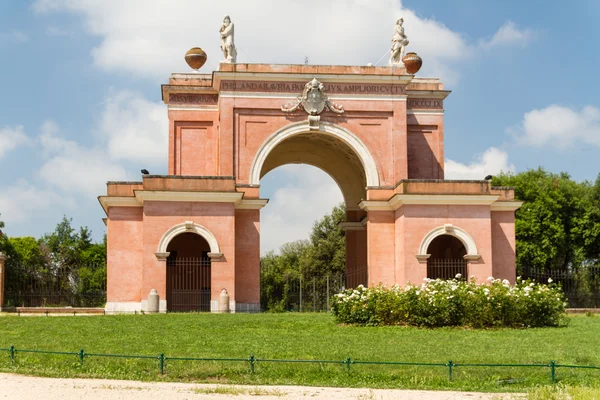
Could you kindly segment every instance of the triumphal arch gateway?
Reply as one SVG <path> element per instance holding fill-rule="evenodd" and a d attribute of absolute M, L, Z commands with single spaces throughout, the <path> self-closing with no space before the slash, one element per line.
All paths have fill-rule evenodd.
<path fill-rule="evenodd" d="M 327 172 L 340 186 L 346 205 L 346 221 L 341 224 L 346 239 L 348 286 L 417 283 L 428 277 L 452 277 L 458 272 L 484 281 L 490 276 L 515 280 L 515 247 L 514 214 L 519 205 L 511 188 L 492 187 L 489 180 L 467 181 L 444 180 L 444 101 L 449 94 L 439 79 L 420 78 L 408 73 L 404 64 L 383 67 L 243 64 L 228 61 L 211 74 L 176 72 L 162 88 L 163 101 L 168 105 L 169 128 L 168 175 L 142 175 L 142 182 L 107 182 L 107 194 L 98 198 L 107 214 L 108 254 L 107 311 L 128 311 L 144 309 L 149 292 L 158 290 L 161 311 L 181 309 L 182 295 L 191 309 L 216 310 L 222 289 L 228 292 L 232 311 L 258 311 L 260 295 L 260 210 L 269 202 L 260 195 L 260 179 L 268 172 L 287 163 L 311 164 Z"/>

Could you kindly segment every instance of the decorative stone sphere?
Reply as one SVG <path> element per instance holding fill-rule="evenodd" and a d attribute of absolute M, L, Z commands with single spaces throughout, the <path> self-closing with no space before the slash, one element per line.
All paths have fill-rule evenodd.
<path fill-rule="evenodd" d="M 403 63 L 405 64 L 406 70 L 408 74 L 414 74 L 418 72 L 422 66 L 422 60 L 417 54 L 413 52 L 408 52 L 403 59 Z"/>
<path fill-rule="evenodd" d="M 197 70 L 203 66 L 207 60 L 207 55 L 202 49 L 198 47 L 194 47 L 187 52 L 185 56 L 185 59 L 187 63 L 192 69 Z"/>

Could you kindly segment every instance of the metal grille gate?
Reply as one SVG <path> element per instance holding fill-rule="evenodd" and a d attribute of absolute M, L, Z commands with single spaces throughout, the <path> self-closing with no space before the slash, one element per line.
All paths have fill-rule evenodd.
<path fill-rule="evenodd" d="M 211 289 L 211 261 L 206 254 L 202 257 L 178 257 L 176 256 L 167 258 L 167 307 L 168 311 L 182 312 L 197 311 L 210 311 Z"/>
<path fill-rule="evenodd" d="M 439 259 L 429 259 L 427 262 L 427 277 L 433 279 L 454 279 L 457 274 L 461 274 L 461 279 L 467 279 L 467 262 L 464 258 L 450 259 L 441 258 Z"/>

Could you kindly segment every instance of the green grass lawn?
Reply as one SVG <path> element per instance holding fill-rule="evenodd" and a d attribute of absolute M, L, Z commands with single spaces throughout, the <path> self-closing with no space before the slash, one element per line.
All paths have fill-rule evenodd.
<path fill-rule="evenodd" d="M 349 356 L 354 360 L 444 363 L 451 359 L 456 363 L 548 363 L 553 360 L 563 364 L 600 365 L 600 317 L 572 316 L 568 328 L 470 330 L 455 328 L 427 329 L 400 327 L 360 327 L 336 325 L 331 314 L 289 314 L 197 314 L 129 315 L 79 317 L 0 317 L 0 348 L 32 349 L 76 352 L 83 348 L 88 353 L 128 354 L 157 356 L 163 351 L 167 357 L 215 357 L 248 358 L 252 353 L 256 358 L 342 360 Z M 449 382 L 447 367 L 436 367 L 352 365 L 348 372 L 342 364 L 309 364 L 257 363 L 254 374 L 250 373 L 248 363 L 215 361 L 166 361 L 164 376 L 159 374 L 158 361 L 153 359 L 140 360 L 89 357 L 81 366 L 76 356 L 65 356 L 17 353 L 15 363 L 11 364 L 8 351 L 0 352 L 0 371 L 46 376 L 205 382 L 236 384 L 276 384 L 427 389 L 450 389 L 492 391 L 521 391 L 550 383 L 550 368 L 457 367 L 454 371 L 454 381 Z M 558 368 L 556 378 L 561 385 L 582 386 L 597 386 L 600 379 L 600 370 Z"/>

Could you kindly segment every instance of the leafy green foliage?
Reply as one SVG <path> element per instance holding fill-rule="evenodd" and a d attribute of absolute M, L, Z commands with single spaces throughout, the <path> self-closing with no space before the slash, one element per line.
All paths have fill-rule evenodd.
<path fill-rule="evenodd" d="M 287 285 L 289 285 L 289 278 L 297 278 L 300 274 L 302 257 L 306 254 L 306 250 L 310 245 L 309 241 L 298 241 L 284 244 L 280 249 L 280 254 L 278 255 L 271 251 L 261 258 L 261 305 L 263 309 L 273 311 L 284 311 L 289 300 L 287 297 Z"/>
<path fill-rule="evenodd" d="M 38 241 L 32 237 L 15 237 L 11 238 L 7 238 L 8 250 L 7 254 L 11 260 L 11 264 L 27 265 L 28 266 L 35 270 L 40 271 L 45 269 L 48 262 L 47 256 L 43 253 Z"/>
<path fill-rule="evenodd" d="M 519 268 L 530 267 L 549 269 L 562 269 L 589 264 L 598 264 L 600 257 L 600 174 L 594 185 L 589 182 L 576 183 L 567 173 L 554 174 L 539 168 L 516 174 L 501 174 L 493 178 L 492 185 L 497 186 L 511 186 L 515 188 L 515 197 L 525 203 L 516 213 L 516 242 L 517 264 Z"/>
<path fill-rule="evenodd" d="M 304 277 L 305 284 L 309 284 L 307 278 L 339 274 L 345 270 L 345 241 L 342 230 L 338 227 L 339 223 L 345 220 L 345 208 L 342 204 L 332 208 L 332 212 L 314 223 L 309 240 L 303 240 L 287 243 L 281 246 L 279 255 L 271 251 L 261 258 L 261 306 L 264 310 L 277 311 L 284 311 L 289 301 L 287 295 L 290 278 Z"/>
<path fill-rule="evenodd" d="M 10 293 L 17 293 L 29 290 L 34 287 L 52 287 L 54 292 L 68 293 L 73 305 L 81 304 L 88 305 L 82 296 L 94 296 L 95 305 L 99 302 L 103 302 L 101 295 L 106 285 L 106 234 L 102 243 L 92 243 L 91 232 L 87 227 L 81 227 L 78 231 L 71 226 L 71 219 L 63 217 L 53 232 L 47 234 L 38 240 L 32 237 L 9 237 L 5 236 L 0 239 L 3 250 L 8 257 L 6 264 L 7 268 L 6 282 L 7 304 L 19 300 L 10 297 Z"/>
<path fill-rule="evenodd" d="M 477 284 L 473 281 L 428 279 L 420 286 L 408 284 L 403 288 L 397 285 L 390 288 L 382 286 L 366 288 L 361 285 L 355 289 L 348 289 L 334 296 L 332 309 L 337 321 L 341 323 L 368 325 L 408 325 L 426 327 L 461 326 L 477 328 L 494 327 L 533 327 L 560 326 L 565 320 L 565 311 L 566 303 L 562 291 L 554 284 L 545 285 L 526 280 L 518 280 L 517 285 L 510 285 L 507 280 L 502 281 L 489 277 L 489 284 Z"/>
<path fill-rule="evenodd" d="M 325 275 L 343 272 L 345 268 L 346 257 L 345 248 L 345 239 L 342 231 L 337 225 L 345 220 L 345 208 L 342 204 L 333 208 L 331 213 L 316 221 L 313 226 L 310 236 L 310 246 L 306 247 L 306 252 L 303 259 L 302 270 L 305 274 L 312 275 Z"/>
<path fill-rule="evenodd" d="M 64 217 L 57 225 L 53 233 L 44 235 L 40 240 L 40 245 L 45 247 L 49 254 L 52 263 L 63 269 L 67 269 L 72 267 L 78 263 L 78 246 L 85 245 L 71 226 L 71 219 Z"/>
<path fill-rule="evenodd" d="M 4 250 L 5 242 L 5 237 L 2 231 L 2 230 L 5 226 L 5 225 L 4 221 L 0 220 L 0 252 L 6 251 Z M 0 215 L 1 217 L 1 213 Z"/>

